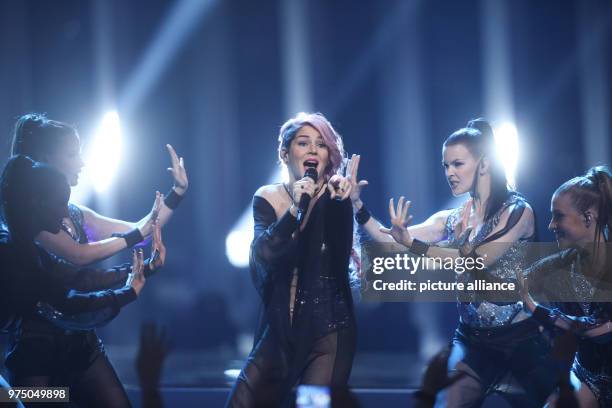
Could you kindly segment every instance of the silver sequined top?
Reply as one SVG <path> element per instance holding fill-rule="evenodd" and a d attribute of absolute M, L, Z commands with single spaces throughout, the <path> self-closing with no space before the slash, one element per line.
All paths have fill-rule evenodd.
<path fill-rule="evenodd" d="M 496 304 L 485 301 L 475 301 L 461 301 L 457 304 L 461 322 L 475 328 L 499 327 L 511 324 L 523 308 L 522 302 L 507 304 Z M 517 268 L 524 269 L 526 265 L 523 249 L 527 241 L 523 240 L 515 243 L 499 258 L 487 268 L 487 273 L 497 278 L 515 280 L 515 272 Z M 524 199 L 517 195 L 512 195 L 503 205 L 501 209 L 483 225 L 479 233 L 470 242 L 475 249 L 480 243 L 498 224 L 502 213 L 510 206 Z M 459 237 L 455 237 L 455 228 L 460 221 L 462 208 L 456 208 L 449 214 L 446 224 L 446 245 L 451 248 L 459 248 Z M 467 274 L 457 275 L 457 279 L 466 282 L 474 278 Z"/>

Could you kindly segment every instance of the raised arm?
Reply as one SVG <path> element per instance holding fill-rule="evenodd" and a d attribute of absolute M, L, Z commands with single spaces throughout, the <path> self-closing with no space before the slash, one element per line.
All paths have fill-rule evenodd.
<path fill-rule="evenodd" d="M 132 271 L 128 276 L 123 287 L 116 289 L 109 289 L 101 291 L 93 291 L 85 292 L 72 289 L 67 291 L 64 296 L 54 296 L 53 299 L 42 299 L 48 300 L 51 305 L 61 312 L 68 314 L 74 314 L 98 311 L 108 309 L 118 310 L 129 303 L 135 300 L 145 284 L 143 254 L 142 250 L 136 250 L 133 256 Z M 51 279 L 57 278 L 52 275 Z"/>
<path fill-rule="evenodd" d="M 105 239 L 100 241 L 83 244 L 77 242 L 64 231 L 62 230 L 56 234 L 45 231 L 40 232 L 36 239 L 45 249 L 65 259 L 75 265 L 86 265 L 109 257 L 128 247 L 125 239 L 116 237 Z"/>
<path fill-rule="evenodd" d="M 372 216 L 364 205 L 360 197 L 362 188 L 368 185 L 368 181 L 364 180 L 358 181 L 358 169 L 360 161 L 360 155 L 353 154 L 347 166 L 347 176 L 351 182 L 352 187 L 350 196 L 354 212 L 361 228 L 366 232 L 371 239 L 377 242 L 387 242 L 391 243 L 395 242 L 392 236 L 380 230 L 386 227 Z M 425 242 L 433 243 L 441 241 L 445 238 L 445 226 L 446 220 L 450 211 L 440 211 L 429 218 L 423 223 L 409 227 L 411 236 Z M 367 219 L 364 223 L 360 221 Z"/>
<path fill-rule="evenodd" d="M 105 259 L 138 242 L 143 238 L 142 230 L 137 225 L 104 217 L 84 206 L 78 206 L 83 216 L 83 223 L 91 243 L 78 243 L 63 230 L 55 234 L 45 231 L 39 233 L 37 240 L 45 249 L 77 266 L 84 266 Z M 148 228 L 152 228 L 156 216 L 162 213 L 163 196 L 157 191 L 154 204 L 147 223 Z M 114 233 L 125 234 L 139 228 L 140 232 L 135 235 L 139 236 L 134 240 L 128 237 L 109 237 Z M 95 239 L 103 236 L 107 236 L 99 240 Z"/>
<path fill-rule="evenodd" d="M 153 237 L 152 254 L 150 259 L 141 263 L 142 252 L 133 254 L 133 261 L 123 287 L 117 290 L 110 290 L 84 293 L 74 289 L 67 292 L 65 296 L 51 297 L 53 303 L 58 305 L 63 311 L 57 309 L 47 302 L 38 302 L 36 312 L 40 316 L 48 320 L 57 326 L 70 330 L 88 330 L 103 326 L 113 319 L 118 314 L 121 307 L 133 300 L 132 291 L 137 295 L 143 287 L 145 280 L 153 271 L 162 267 L 165 260 L 166 250 L 161 238 L 161 229 L 156 225 Z M 79 286 L 86 289 L 102 284 L 91 285 L 91 280 L 90 273 L 79 272 L 76 275 L 90 284 L 80 282 Z M 113 280 L 122 279 L 124 275 L 117 269 L 128 270 L 128 268 L 115 268 L 115 277 L 109 283 L 114 286 Z M 113 275 L 112 271 L 103 275 Z M 95 276 L 97 272 L 90 272 Z"/>
<path fill-rule="evenodd" d="M 138 227 L 144 237 L 152 233 L 154 228 L 154 221 L 163 227 L 169 220 L 188 189 L 188 180 L 183 157 L 179 157 L 174 149 L 170 144 L 165 144 L 171 160 L 171 167 L 166 169 L 172 174 L 174 182 L 173 187 L 163 200 L 161 205 L 154 205 L 152 210 L 139 221 L 132 228 Z"/>
<path fill-rule="evenodd" d="M 55 255 L 49 253 L 41 249 L 39 252 L 42 265 L 45 271 L 49 274 L 48 278 L 58 282 L 64 287 L 80 291 L 92 291 L 108 289 L 112 289 L 125 282 L 133 271 L 136 262 L 134 259 L 132 264 L 127 263 L 108 269 L 76 266 Z M 154 230 L 152 246 L 152 253 L 151 258 L 143 262 L 143 272 L 145 277 L 149 277 L 157 270 L 162 267 L 165 261 L 166 250 L 161 237 L 161 228 L 158 224 Z"/>
<path fill-rule="evenodd" d="M 533 212 L 527 204 L 521 201 L 507 207 L 502 213 L 498 224 L 484 239 L 480 240 L 476 248 L 471 247 L 467 238 L 470 230 L 464 230 L 463 237 L 464 244 L 458 249 L 442 247 L 433 245 L 414 245 L 417 238 L 412 236 L 408 225 L 412 217 L 407 213 L 411 202 L 405 201 L 404 197 L 400 197 L 396 209 L 392 198 L 389 204 L 389 210 L 392 224 L 391 228 L 381 228 L 381 231 L 393 237 L 395 241 L 412 250 L 417 251 L 416 255 L 426 256 L 432 258 L 443 258 L 482 257 L 485 266 L 490 266 L 503 256 L 514 243 L 532 236 L 534 229 L 534 219 Z"/>
<path fill-rule="evenodd" d="M 563 311 L 562 308 L 545 306 L 535 301 L 531 293 L 533 286 L 536 293 L 546 288 L 546 282 L 550 279 L 563 279 L 564 272 L 572 263 L 579 262 L 581 250 L 576 248 L 568 248 L 538 261 L 524 271 L 516 270 L 516 276 L 519 287 L 519 292 L 523 301 L 524 306 L 540 324 L 549 329 L 558 329 L 571 332 L 582 337 L 596 337 L 612 333 L 612 323 L 609 319 L 612 315 L 612 303 L 602 303 L 605 316 L 587 315 L 579 315 L 578 302 L 567 302 L 567 298 L 565 302 L 553 302 L 551 303 L 565 306 Z M 553 286 L 551 290 L 555 292 L 551 296 L 562 297 L 566 287 L 561 288 Z M 574 280 L 568 280 L 569 285 L 574 285 Z M 578 313 L 572 313 L 572 308 L 575 304 L 574 311 Z M 576 301 L 581 300 L 576 294 Z"/>

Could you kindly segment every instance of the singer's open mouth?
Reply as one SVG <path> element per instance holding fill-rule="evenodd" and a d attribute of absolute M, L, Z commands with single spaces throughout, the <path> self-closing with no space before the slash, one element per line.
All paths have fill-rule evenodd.
<path fill-rule="evenodd" d="M 304 161 L 304 166 L 307 167 L 317 167 L 319 163 L 317 160 L 311 159 L 307 159 L 309 160 Z"/>

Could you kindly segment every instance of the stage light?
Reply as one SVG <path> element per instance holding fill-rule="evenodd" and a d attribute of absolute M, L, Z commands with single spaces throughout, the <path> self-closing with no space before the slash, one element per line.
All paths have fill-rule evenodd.
<path fill-rule="evenodd" d="M 249 264 L 249 255 L 250 245 L 253 238 L 253 228 L 252 217 L 248 214 L 251 221 L 251 225 L 247 222 L 243 222 L 235 229 L 228 234 L 226 238 L 226 255 L 231 264 L 237 267 L 247 267 Z"/>
<path fill-rule="evenodd" d="M 120 98 L 120 107 L 124 115 L 129 115 L 134 108 L 143 100 L 158 81 L 170 64 L 176 61 L 176 55 L 187 42 L 188 36 L 197 29 L 202 19 L 216 4 L 218 0 L 181 0 L 174 3 L 163 23 L 156 34 L 150 45 L 146 50 L 141 60 L 130 76 Z"/>
<path fill-rule="evenodd" d="M 251 205 L 243 213 L 226 238 L 226 255 L 228 259 L 233 266 L 243 268 L 249 266 L 249 257 L 250 245 L 253 238 L 253 233 L 254 225 Z M 286 182 L 288 179 L 288 172 L 285 166 L 276 170 L 270 179 L 269 184 L 281 182 Z"/>
<path fill-rule="evenodd" d="M 119 166 L 121 157 L 122 140 L 119 117 L 117 111 L 110 111 L 104 115 L 104 117 L 85 156 L 85 160 L 86 166 L 85 170 L 87 178 L 92 184 L 96 192 L 100 193 L 105 192 L 111 183 Z"/>
<path fill-rule="evenodd" d="M 235 381 L 238 377 L 240 373 L 241 370 L 239 369 L 228 369 L 223 371 L 226 379 L 228 380 Z"/>
<path fill-rule="evenodd" d="M 518 134 L 516 127 L 512 123 L 506 122 L 495 129 L 495 139 L 498 158 L 504 166 L 507 180 L 510 187 L 515 188 L 516 184 L 515 174 L 518 162 L 519 151 Z"/>

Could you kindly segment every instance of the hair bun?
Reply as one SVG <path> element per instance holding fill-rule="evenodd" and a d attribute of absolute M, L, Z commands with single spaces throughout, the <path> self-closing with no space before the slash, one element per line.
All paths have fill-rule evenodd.
<path fill-rule="evenodd" d="M 595 185 L 605 184 L 608 180 L 612 179 L 612 174 L 609 168 L 606 166 L 600 165 L 602 166 L 597 166 L 590 168 L 587 172 L 585 176 L 592 181 Z"/>
<path fill-rule="evenodd" d="M 493 139 L 493 130 L 489 122 L 483 118 L 479 118 L 468 121 L 467 128 L 475 129 L 479 131 L 486 138 Z"/>
<path fill-rule="evenodd" d="M 39 128 L 45 125 L 47 121 L 45 114 L 37 113 L 29 113 L 20 117 L 17 122 L 17 126 L 22 128 L 24 130 L 29 130 Z"/>

